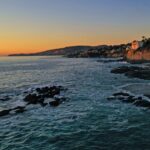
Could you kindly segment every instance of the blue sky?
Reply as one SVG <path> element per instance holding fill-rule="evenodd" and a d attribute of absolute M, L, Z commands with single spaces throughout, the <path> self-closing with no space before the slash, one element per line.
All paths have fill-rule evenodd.
<path fill-rule="evenodd" d="M 73 45 L 92 45 L 109 44 L 125 42 L 141 37 L 142 35 L 149 36 L 150 32 L 150 16 L 149 18 L 150 12 L 150 0 L 0 0 L 0 32 L 1 30 L 0 40 L 3 42 L 0 51 L 11 49 L 7 46 L 10 45 L 14 49 L 20 51 L 25 44 L 26 49 L 32 50 L 38 50 L 48 48 L 53 48 L 62 46 Z M 17 40 L 19 40 L 21 44 L 17 45 Z M 39 40 L 42 40 L 40 45 Z M 36 46 L 36 41 L 38 43 Z M 6 43 L 11 43 L 7 45 Z M 29 39 L 26 37 L 30 37 Z"/>

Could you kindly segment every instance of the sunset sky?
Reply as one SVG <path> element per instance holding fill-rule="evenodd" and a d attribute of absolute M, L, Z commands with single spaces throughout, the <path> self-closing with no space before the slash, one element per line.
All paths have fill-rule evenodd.
<path fill-rule="evenodd" d="M 126 43 L 135 39 L 139 39 L 144 35 L 149 37 L 150 33 L 150 0 L 0 0 L 0 55 L 3 55 L 15 53 L 28 53 L 41 51 L 49 49 L 75 45 L 90 45 L 113 44 Z"/>

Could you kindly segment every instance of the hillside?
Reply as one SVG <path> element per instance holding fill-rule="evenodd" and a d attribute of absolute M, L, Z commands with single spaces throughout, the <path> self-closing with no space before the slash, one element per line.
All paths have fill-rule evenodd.
<path fill-rule="evenodd" d="M 70 46 L 72 47 L 68 47 L 56 49 L 48 50 L 37 53 L 33 53 L 25 54 L 26 53 L 22 54 L 12 54 L 8 56 L 42 56 L 57 55 L 74 55 L 74 54 L 89 50 L 91 47 L 92 46 Z"/>
<path fill-rule="evenodd" d="M 100 57 L 111 58 L 124 57 L 126 48 L 127 47 L 127 43 L 126 45 L 124 44 L 120 45 L 115 45 L 111 46 L 110 44 L 110 46 L 106 45 L 91 47 L 89 50 L 81 52 L 76 55 L 76 57 L 83 57 L 87 58 L 88 57 Z M 71 57 L 75 57 L 73 56 L 68 56 Z"/>
<path fill-rule="evenodd" d="M 45 51 L 37 53 L 25 54 L 18 54 L 8 55 L 11 56 L 42 56 L 59 55 L 63 55 L 63 56 L 75 58 L 76 57 L 84 57 L 82 58 L 91 57 L 123 57 L 124 55 L 125 50 L 127 46 L 128 45 L 123 44 L 122 45 L 118 45 L 110 46 L 106 45 L 94 46 L 74 46 L 62 48 L 50 50 Z"/>

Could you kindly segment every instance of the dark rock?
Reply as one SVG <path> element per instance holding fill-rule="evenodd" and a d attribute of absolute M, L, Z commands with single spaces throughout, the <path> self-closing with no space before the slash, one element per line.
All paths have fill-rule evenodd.
<path fill-rule="evenodd" d="M 39 103 L 43 106 L 47 105 L 44 103 L 44 101 L 45 99 L 50 98 L 54 98 L 55 95 L 59 95 L 61 91 L 62 89 L 63 91 L 63 87 L 61 86 L 50 86 L 52 87 L 45 86 L 47 87 L 37 88 L 36 89 L 37 94 L 30 94 L 25 97 L 24 101 L 28 102 L 28 104 L 35 104 Z M 58 99 L 57 97 L 57 101 L 63 101 L 66 99 L 64 98 Z"/>
<path fill-rule="evenodd" d="M 45 98 L 47 98 L 42 95 L 38 95 L 40 96 L 37 96 L 37 102 L 39 103 L 43 103 Z"/>
<path fill-rule="evenodd" d="M 19 108 L 21 109 L 16 109 L 15 112 L 18 113 L 24 113 L 22 112 L 27 111 L 23 108 Z"/>
<path fill-rule="evenodd" d="M 111 73 L 121 74 L 129 71 L 129 67 L 125 66 L 121 66 L 123 67 L 119 67 L 112 70 Z"/>
<path fill-rule="evenodd" d="M 60 92 L 65 90 L 67 90 L 62 87 L 63 86 L 52 86 L 50 87 L 46 86 L 46 87 L 33 89 L 29 92 L 26 92 L 23 94 L 27 94 L 23 100 L 28 103 L 24 106 L 18 106 L 14 108 L 6 110 L 4 110 L 0 111 L 0 116 L 4 116 L 10 114 L 10 113 L 14 114 L 14 112 L 17 113 L 24 113 L 22 112 L 26 111 L 26 106 L 32 104 L 39 104 L 43 107 L 44 107 L 49 104 L 54 107 L 59 106 L 62 102 L 66 100 L 66 98 L 61 96 L 60 97 Z M 0 98 L 0 100 L 4 100 L 4 102 L 7 98 L 8 100 L 8 96 L 4 96 L 6 97 Z M 53 98 L 53 101 L 49 102 L 47 102 L 45 101 L 49 99 L 47 98 Z"/>
<path fill-rule="evenodd" d="M 18 106 L 14 108 L 11 110 L 23 109 L 25 109 L 25 106 Z"/>
<path fill-rule="evenodd" d="M 109 97 L 108 100 L 115 100 L 113 99 L 119 100 L 125 103 L 133 103 L 135 106 L 142 107 L 150 108 L 150 101 L 144 100 L 142 96 L 136 97 L 137 96 L 133 96 L 127 93 L 121 92 L 117 92 L 119 93 L 114 93 L 112 97 L 111 95 L 110 99 Z"/>
<path fill-rule="evenodd" d="M 118 96 L 116 97 L 118 100 L 122 100 L 121 101 L 125 100 L 125 97 L 123 96 Z"/>
<path fill-rule="evenodd" d="M 150 102 L 145 100 L 138 100 L 133 104 L 140 107 L 146 107 L 150 108 Z"/>
<path fill-rule="evenodd" d="M 60 93 L 60 88 L 55 86 L 54 85 L 51 92 L 53 96 L 61 94 Z"/>
<path fill-rule="evenodd" d="M 66 101 L 66 98 L 61 96 L 57 96 L 53 98 L 56 99 L 54 100 L 61 102 Z"/>
<path fill-rule="evenodd" d="M 3 116 L 5 116 L 9 114 L 11 110 L 12 109 L 7 109 L 9 110 L 4 110 L 0 111 L 0 117 Z"/>
<path fill-rule="evenodd" d="M 44 107 L 48 104 L 46 103 L 42 102 L 39 104 L 43 107 Z"/>
<path fill-rule="evenodd" d="M 138 99 L 136 99 L 132 96 L 130 96 L 128 97 L 121 102 L 129 103 L 133 103 Z"/>
<path fill-rule="evenodd" d="M 8 100 L 4 98 L 0 98 L 0 101 L 6 101 Z"/>
<path fill-rule="evenodd" d="M 10 110 L 15 110 L 16 113 L 23 113 L 25 110 L 26 112 L 25 107 L 26 106 L 18 106 Z"/>
<path fill-rule="evenodd" d="M 142 100 L 144 99 L 140 96 L 136 99 L 141 100 Z"/>
<path fill-rule="evenodd" d="M 111 73 L 120 74 L 126 74 L 124 75 L 131 78 L 132 77 L 141 79 L 150 80 L 150 67 L 148 66 L 143 67 L 133 66 L 123 66 L 116 68 L 111 71 Z"/>
<path fill-rule="evenodd" d="M 60 94 L 61 89 L 62 91 L 62 86 L 50 86 L 52 87 L 48 87 L 38 88 L 37 87 L 36 92 L 42 96 L 44 98 L 53 98 L 55 95 Z"/>
<path fill-rule="evenodd" d="M 49 102 L 50 105 L 54 107 L 55 107 L 59 106 L 60 102 L 55 100 L 56 101 L 53 101 Z"/>
<path fill-rule="evenodd" d="M 39 97 L 35 94 L 31 94 L 27 95 L 24 99 L 24 101 L 28 102 L 30 104 L 37 104 L 39 99 Z"/>
<path fill-rule="evenodd" d="M 44 94 L 48 92 L 49 91 L 49 87 L 45 87 L 41 88 L 37 88 L 36 91 L 40 94 Z"/>
<path fill-rule="evenodd" d="M 130 96 L 128 93 L 120 92 L 116 93 L 114 93 L 113 96 Z"/>

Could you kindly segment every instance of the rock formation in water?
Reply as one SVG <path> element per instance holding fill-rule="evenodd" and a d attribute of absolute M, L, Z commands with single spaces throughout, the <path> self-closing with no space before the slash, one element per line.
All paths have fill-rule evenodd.
<path fill-rule="evenodd" d="M 147 96 L 146 95 L 142 96 L 138 96 L 132 95 L 128 93 L 122 92 L 123 91 L 116 93 L 112 94 L 114 95 L 107 98 L 109 101 L 118 100 L 124 103 L 130 103 L 138 107 L 142 107 L 145 108 L 150 109 L 150 102 Z"/>
<path fill-rule="evenodd" d="M 119 74 L 123 74 L 128 77 L 133 78 L 137 78 L 141 79 L 150 80 L 150 66 L 148 65 L 146 66 L 141 67 L 135 66 L 121 66 L 117 68 L 111 70 L 111 73 Z"/>
<path fill-rule="evenodd" d="M 0 110 L 0 117 L 10 115 L 8 114 L 15 113 L 22 113 L 27 110 L 26 109 L 28 105 L 35 105 L 39 104 L 43 107 L 47 105 L 49 105 L 53 107 L 59 106 L 59 105 L 65 101 L 66 101 L 66 98 L 65 97 L 60 95 L 62 91 L 66 91 L 68 89 L 66 89 L 61 86 L 47 86 L 45 87 L 37 88 L 32 91 L 26 95 L 24 99 L 23 100 L 27 103 L 23 106 L 17 106 L 14 108 L 7 109 L 3 110 Z"/>

